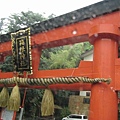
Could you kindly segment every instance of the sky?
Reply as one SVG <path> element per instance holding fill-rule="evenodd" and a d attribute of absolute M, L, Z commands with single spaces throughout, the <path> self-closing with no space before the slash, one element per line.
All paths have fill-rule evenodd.
<path fill-rule="evenodd" d="M 46 17 L 52 14 L 56 15 L 57 16 L 73 11 L 89 5 L 96 3 L 100 1 L 103 1 L 101 0 L 0 0 L 0 18 L 2 18 L 10 16 L 12 14 L 16 13 L 20 13 L 22 11 L 27 12 L 28 10 L 32 11 L 36 13 L 39 13 L 45 16 Z"/>

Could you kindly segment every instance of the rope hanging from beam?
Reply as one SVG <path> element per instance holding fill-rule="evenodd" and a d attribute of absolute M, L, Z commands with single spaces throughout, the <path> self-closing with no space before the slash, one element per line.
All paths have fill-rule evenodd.
<path fill-rule="evenodd" d="M 85 83 L 96 83 L 105 82 L 109 84 L 111 81 L 111 80 L 109 77 L 108 79 L 104 78 L 96 78 L 80 77 L 59 77 L 53 78 L 55 77 L 51 78 L 24 78 L 18 77 L 14 77 L 12 78 L 0 79 L 0 84 L 7 84 L 5 85 L 10 84 L 15 84 L 16 82 L 20 85 L 41 85 L 45 86 L 53 84 L 69 84 L 82 82 Z"/>

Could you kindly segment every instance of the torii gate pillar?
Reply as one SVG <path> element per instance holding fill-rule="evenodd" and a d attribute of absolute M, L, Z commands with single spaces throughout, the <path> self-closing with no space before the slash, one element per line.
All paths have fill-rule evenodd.
<path fill-rule="evenodd" d="M 119 28 L 111 24 L 100 24 L 102 25 L 98 25 L 92 28 L 89 35 L 90 35 L 90 41 L 94 46 L 93 68 L 93 77 L 106 78 L 111 78 L 112 80 L 112 82 L 108 85 L 104 83 L 97 83 L 92 85 L 91 92 L 90 109 L 89 120 L 118 120 L 118 102 L 117 93 L 115 90 L 115 61 L 117 57 L 118 59 L 118 41 L 120 34 Z"/>

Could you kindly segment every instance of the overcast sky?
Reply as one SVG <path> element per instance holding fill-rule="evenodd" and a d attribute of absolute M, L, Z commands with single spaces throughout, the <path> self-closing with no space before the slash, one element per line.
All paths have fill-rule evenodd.
<path fill-rule="evenodd" d="M 26 12 L 26 11 L 30 10 L 37 13 L 43 14 L 47 17 L 49 15 L 53 13 L 54 14 L 57 16 L 70 12 L 83 7 L 87 6 L 91 4 L 97 3 L 98 2 L 103 0 L 0 0 L 0 18 L 7 17 L 14 13 L 20 13 L 22 11 Z"/>

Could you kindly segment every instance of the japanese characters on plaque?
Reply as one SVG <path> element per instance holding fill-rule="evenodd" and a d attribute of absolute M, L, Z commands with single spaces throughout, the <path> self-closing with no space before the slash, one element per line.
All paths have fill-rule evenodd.
<path fill-rule="evenodd" d="M 31 48 L 30 33 L 30 28 L 23 30 L 21 30 L 15 33 L 11 33 L 12 44 L 12 48 L 13 58 L 14 69 L 16 72 L 23 73 L 25 71 L 26 71 L 31 74 L 32 74 L 32 61 L 31 52 Z"/>

